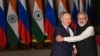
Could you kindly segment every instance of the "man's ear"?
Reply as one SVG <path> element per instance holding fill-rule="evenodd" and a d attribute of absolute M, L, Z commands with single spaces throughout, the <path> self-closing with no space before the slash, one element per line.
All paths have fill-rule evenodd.
<path fill-rule="evenodd" d="M 88 19 L 88 18 L 86 18 L 85 20 L 87 23 Z"/>
<path fill-rule="evenodd" d="M 88 21 L 88 16 L 86 20 Z"/>
<path fill-rule="evenodd" d="M 62 16 L 60 20 L 62 21 Z"/>

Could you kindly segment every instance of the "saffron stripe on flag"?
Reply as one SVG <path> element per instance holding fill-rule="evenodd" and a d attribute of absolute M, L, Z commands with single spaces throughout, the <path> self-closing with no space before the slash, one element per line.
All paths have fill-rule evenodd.
<path fill-rule="evenodd" d="M 59 0 L 58 11 L 58 23 L 57 21 L 58 24 L 61 23 L 60 19 L 63 12 L 67 12 L 67 3 L 66 5 L 67 1 L 65 0 Z"/>

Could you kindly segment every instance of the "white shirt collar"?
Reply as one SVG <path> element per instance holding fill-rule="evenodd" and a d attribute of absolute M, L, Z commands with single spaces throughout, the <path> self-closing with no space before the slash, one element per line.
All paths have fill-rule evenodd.
<path fill-rule="evenodd" d="M 70 26 L 69 29 L 70 36 L 73 36 L 74 34 L 72 30 L 71 28 L 70 30 Z M 62 23 L 62 25 L 65 27 L 63 28 L 67 28 L 68 26 L 67 26 Z"/>

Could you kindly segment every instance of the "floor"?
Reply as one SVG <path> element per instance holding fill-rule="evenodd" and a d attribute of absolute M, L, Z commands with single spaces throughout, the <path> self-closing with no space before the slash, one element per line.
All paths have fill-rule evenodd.
<path fill-rule="evenodd" d="M 38 50 L 31 49 L 29 50 L 23 50 L 11 51 L 6 51 L 0 52 L 0 56 L 50 56 L 50 51 L 52 50 L 48 49 L 44 49 Z M 98 46 L 98 56 L 100 56 L 100 46 Z"/>

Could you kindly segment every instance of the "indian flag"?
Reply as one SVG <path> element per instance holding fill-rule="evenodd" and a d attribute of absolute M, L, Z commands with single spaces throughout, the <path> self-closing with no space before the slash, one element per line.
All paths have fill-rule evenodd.
<path fill-rule="evenodd" d="M 8 10 L 7 17 L 7 36 L 9 45 L 12 47 L 16 46 L 18 44 L 19 40 L 18 27 L 18 19 L 16 13 L 16 5 L 15 0 L 9 0 Z"/>
<path fill-rule="evenodd" d="M 45 37 L 44 39 L 44 22 L 43 11 L 42 0 L 35 0 L 34 7 L 33 11 L 32 16 L 33 17 L 31 23 L 32 21 L 32 26 L 31 31 L 32 29 L 32 34 L 34 35 L 36 40 L 39 42 L 40 42 L 44 41 Z"/>
<path fill-rule="evenodd" d="M 84 12 L 84 0 L 80 0 L 79 6 L 79 10 L 80 12 Z"/>
<path fill-rule="evenodd" d="M 57 0 L 59 1 L 58 10 L 58 19 L 59 17 L 58 22 L 60 22 L 60 19 L 63 12 L 67 12 L 67 6 L 66 2 L 68 1 L 65 0 Z"/>

